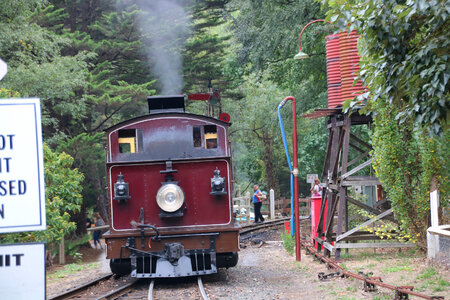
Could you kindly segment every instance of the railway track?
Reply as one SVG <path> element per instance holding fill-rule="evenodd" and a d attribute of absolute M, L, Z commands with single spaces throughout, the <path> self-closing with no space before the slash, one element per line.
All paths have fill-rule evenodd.
<path fill-rule="evenodd" d="M 48 300 L 76 299 L 88 298 L 87 297 L 88 294 L 90 299 L 114 299 L 114 296 L 119 295 L 125 293 L 131 289 L 140 281 L 132 278 L 128 278 L 124 281 L 118 282 L 114 279 L 113 274 L 107 274 L 81 285 L 62 293 L 55 296 L 49 297 Z"/>
<path fill-rule="evenodd" d="M 269 220 L 265 221 L 262 223 L 254 223 L 247 225 L 242 226 L 242 230 L 241 228 L 240 233 L 241 236 L 245 235 L 254 231 L 257 231 L 262 229 L 266 229 L 274 227 L 281 225 L 285 222 L 290 220 L 290 218 L 281 218 L 283 219 Z"/>
<path fill-rule="evenodd" d="M 47 298 L 50 300 L 73 299 L 78 299 L 89 296 L 90 299 L 116 299 L 125 298 L 129 295 L 136 293 L 141 297 L 145 298 L 145 280 L 132 279 L 132 278 L 127 277 L 126 283 L 120 284 L 113 278 L 113 274 L 108 274 L 103 276 L 55 296 Z M 246 235 L 259 230 L 266 229 L 279 226 L 290 218 L 283 218 L 285 219 L 269 220 L 262 223 L 244 225 L 240 231 L 241 236 Z M 203 300 L 208 298 L 200 276 L 197 280 L 198 289 Z M 152 280 L 149 285 L 147 294 L 149 299 L 153 299 L 155 280 Z M 136 288 L 136 292 L 132 290 Z"/>
<path fill-rule="evenodd" d="M 301 241 L 301 246 L 309 253 L 315 256 L 321 262 L 326 264 L 329 269 L 333 269 L 339 272 L 329 275 L 336 275 L 345 278 L 349 277 L 360 280 L 364 282 L 364 291 L 371 291 L 376 290 L 376 286 L 377 286 L 391 290 L 395 292 L 395 299 L 409 299 L 409 295 L 425 299 L 443 300 L 445 297 L 437 296 L 432 296 L 424 294 L 419 292 L 413 291 L 414 286 L 398 286 L 390 284 L 383 282 L 382 277 L 373 277 L 366 275 L 362 273 L 356 274 L 349 271 L 342 267 L 337 263 L 316 250 L 310 242 Z M 319 273 L 319 279 L 323 278 L 324 274 Z"/>

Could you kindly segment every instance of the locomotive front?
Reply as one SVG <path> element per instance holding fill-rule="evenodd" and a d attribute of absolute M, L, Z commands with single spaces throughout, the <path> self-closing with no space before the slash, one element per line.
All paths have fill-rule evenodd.
<path fill-rule="evenodd" d="M 112 272 L 119 275 L 130 274 L 134 277 L 142 277 L 146 278 L 194 276 L 215 273 L 219 267 L 232 267 L 237 265 L 239 245 L 239 227 L 235 222 L 232 209 L 232 177 L 231 154 L 228 138 L 229 123 L 208 117 L 184 113 L 184 96 L 167 96 L 163 97 L 149 97 L 149 115 L 129 120 L 107 129 L 107 155 L 106 160 L 111 222 L 110 229 L 104 236 L 107 246 L 107 252 Z"/>

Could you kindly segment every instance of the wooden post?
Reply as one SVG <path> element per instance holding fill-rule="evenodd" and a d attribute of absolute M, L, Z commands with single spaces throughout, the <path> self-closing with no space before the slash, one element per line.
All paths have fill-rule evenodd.
<path fill-rule="evenodd" d="M 435 190 L 434 191 L 430 193 L 430 202 L 431 222 L 431 227 L 434 227 L 439 226 L 438 214 L 439 202 L 438 192 L 439 191 Z"/>
<path fill-rule="evenodd" d="M 63 236 L 59 245 L 59 264 L 64 265 L 65 263 L 65 243 L 64 238 Z"/>
<path fill-rule="evenodd" d="M 250 224 L 250 209 L 252 204 L 251 203 L 250 193 L 248 192 L 246 192 L 245 197 L 245 203 L 246 201 L 245 205 L 249 208 L 246 211 L 246 223 L 249 224 Z"/>
<path fill-rule="evenodd" d="M 275 199 L 274 190 L 272 189 L 271 188 L 269 192 L 270 196 L 270 217 L 271 219 L 275 219 Z"/>
<path fill-rule="evenodd" d="M 439 203 L 439 197 L 438 192 L 439 191 L 435 190 L 430 193 L 430 203 L 431 223 L 431 227 L 428 228 L 427 233 L 427 255 L 429 259 L 434 259 L 440 250 L 439 239 L 439 235 L 430 233 L 429 230 L 434 227 L 439 227 L 438 213 Z"/>
<path fill-rule="evenodd" d="M 341 174 L 347 173 L 347 168 L 349 148 L 350 133 L 350 129 L 351 123 L 347 113 L 344 117 L 343 136 L 342 150 L 341 163 Z M 346 213 L 345 209 L 347 201 L 346 199 L 347 191 L 345 186 L 343 186 L 342 174 L 341 177 L 339 191 L 339 199 L 338 216 L 337 225 L 336 236 L 342 235 L 344 214 Z M 335 260 L 339 262 L 340 256 L 340 248 L 337 248 L 335 254 Z M 348 220 L 348 214 L 344 218 Z"/>

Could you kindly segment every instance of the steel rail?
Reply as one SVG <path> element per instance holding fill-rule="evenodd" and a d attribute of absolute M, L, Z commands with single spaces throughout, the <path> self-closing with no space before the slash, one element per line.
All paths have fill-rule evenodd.
<path fill-rule="evenodd" d="M 95 299 L 97 300 L 110 299 L 115 296 L 119 296 L 123 295 L 126 290 L 130 289 L 140 281 L 141 280 L 135 280 L 135 281 L 128 283 L 112 291 L 97 298 Z"/>
<path fill-rule="evenodd" d="M 327 264 L 327 266 L 335 269 L 340 271 L 345 277 L 350 277 L 364 281 L 367 284 L 379 286 L 385 288 L 392 290 L 396 292 L 396 299 L 408 299 L 406 298 L 402 298 L 402 294 L 410 295 L 418 297 L 425 299 L 445 299 L 441 296 L 431 296 L 416 292 L 412 290 L 414 288 L 411 286 L 396 286 L 382 282 L 381 278 L 370 277 L 359 274 L 352 273 L 346 270 L 340 266 L 334 261 L 319 252 L 314 248 L 310 242 L 301 241 L 301 245 L 310 253 L 314 254 L 319 260 Z"/>
<path fill-rule="evenodd" d="M 114 274 L 108 274 L 106 275 L 98 278 L 88 282 L 84 284 L 57 295 L 48 298 L 48 300 L 55 300 L 66 299 L 82 292 L 88 288 L 92 286 L 96 285 L 102 281 L 105 281 L 109 279 Z"/>
<path fill-rule="evenodd" d="M 289 221 L 291 219 L 289 218 L 282 218 L 284 219 L 279 219 L 275 220 L 265 221 L 262 223 L 253 224 L 249 225 L 243 226 L 239 233 L 241 235 L 254 231 L 262 229 L 267 228 L 273 227 L 282 224 L 284 224 L 285 221 Z"/>
<path fill-rule="evenodd" d="M 152 279 L 149 286 L 148 296 L 148 300 L 153 300 L 153 293 L 155 281 L 155 279 Z"/>
<path fill-rule="evenodd" d="M 204 287 L 201 276 L 198 276 L 197 279 L 197 283 L 203 300 L 209 300 Z M 153 294 L 155 282 L 155 279 L 152 279 L 149 286 L 148 296 L 148 300 L 153 300 Z"/>
<path fill-rule="evenodd" d="M 197 277 L 197 281 L 200 291 L 200 292 L 204 300 L 209 300 L 209 299 L 207 295 L 203 285 L 201 276 L 199 276 Z"/>

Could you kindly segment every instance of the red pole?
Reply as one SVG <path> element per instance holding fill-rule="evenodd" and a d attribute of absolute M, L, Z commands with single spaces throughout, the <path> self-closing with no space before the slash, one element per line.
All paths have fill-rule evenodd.
<path fill-rule="evenodd" d="M 293 120 L 293 171 L 292 171 L 294 178 L 294 214 L 295 234 L 296 256 L 296 261 L 301 261 L 300 233 L 299 218 L 299 213 L 298 190 L 298 173 L 299 175 L 298 166 L 297 135 L 296 112 L 296 99 L 291 96 L 286 97 L 284 101 L 292 100 Z"/>

